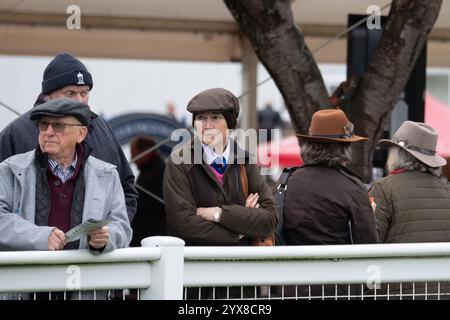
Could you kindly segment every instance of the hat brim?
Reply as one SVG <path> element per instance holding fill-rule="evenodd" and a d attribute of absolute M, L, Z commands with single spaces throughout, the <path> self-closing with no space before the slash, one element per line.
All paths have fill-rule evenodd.
<path fill-rule="evenodd" d="M 353 142 L 364 141 L 368 139 L 367 137 L 363 137 L 355 135 L 349 138 L 335 138 L 321 137 L 305 135 L 300 134 L 296 134 L 296 136 L 300 138 L 302 140 L 313 142 L 322 143 L 349 143 Z"/>
<path fill-rule="evenodd" d="M 53 117 L 65 117 L 69 115 L 56 114 L 48 112 L 37 112 L 30 116 L 30 120 L 37 120 L 41 119 L 41 118 L 46 116 Z"/>
<path fill-rule="evenodd" d="M 34 121 L 39 120 L 44 117 L 46 116 L 51 117 L 56 117 L 60 118 L 63 117 L 67 117 L 71 116 L 78 119 L 84 126 L 89 126 L 92 121 L 92 119 L 96 117 L 97 115 L 91 111 L 90 112 L 90 119 L 89 123 L 83 123 L 83 121 L 81 121 L 77 115 L 65 114 L 57 114 L 49 112 L 43 111 L 41 112 L 36 112 L 30 116 L 30 120 Z"/>
<path fill-rule="evenodd" d="M 415 150 L 411 150 L 391 140 L 387 139 L 383 139 L 378 142 L 378 144 L 386 146 L 397 146 L 410 154 L 417 159 L 430 167 L 441 167 L 446 165 L 447 163 L 446 159 L 437 154 L 437 153 L 433 156 L 424 154 L 420 152 Z"/>

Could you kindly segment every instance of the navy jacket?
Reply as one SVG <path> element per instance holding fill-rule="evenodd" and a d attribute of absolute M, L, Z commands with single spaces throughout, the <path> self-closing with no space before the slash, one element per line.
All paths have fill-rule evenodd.
<path fill-rule="evenodd" d="M 134 176 L 122 149 L 114 135 L 112 130 L 103 118 L 97 116 L 92 119 L 91 129 L 85 140 L 93 149 L 91 155 L 99 159 L 117 166 L 118 171 L 124 192 L 128 216 L 131 221 L 136 212 L 137 202 L 137 194 L 134 183 Z M 35 149 L 38 144 L 38 136 L 39 134 L 37 126 L 29 118 L 31 111 L 30 110 L 12 122 L 0 132 L 0 162 L 16 154 L 24 153 L 29 151 Z"/>

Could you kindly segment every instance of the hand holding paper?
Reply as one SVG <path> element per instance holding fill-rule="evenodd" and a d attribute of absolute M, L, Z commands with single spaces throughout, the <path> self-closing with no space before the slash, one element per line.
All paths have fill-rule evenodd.
<path fill-rule="evenodd" d="M 57 228 L 54 228 L 48 239 L 48 249 L 52 251 L 57 250 L 63 250 L 64 247 L 66 243 L 65 236 L 63 232 Z"/>
<path fill-rule="evenodd" d="M 77 240 L 87 235 L 92 231 L 98 229 L 100 229 L 110 223 L 112 221 L 106 220 L 96 220 L 92 218 L 88 220 L 70 230 L 65 234 L 66 238 L 66 242 L 69 242 Z M 107 232 L 108 234 L 108 239 L 109 237 L 109 232 Z"/>
<path fill-rule="evenodd" d="M 103 227 L 95 229 L 89 232 L 90 242 L 89 240 L 89 245 L 97 249 L 100 249 L 106 246 L 107 243 L 109 238 L 109 230 L 107 226 L 103 226 Z"/>

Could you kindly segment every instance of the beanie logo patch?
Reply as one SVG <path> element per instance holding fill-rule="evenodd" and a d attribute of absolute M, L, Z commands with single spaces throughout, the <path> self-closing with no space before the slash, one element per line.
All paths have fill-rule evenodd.
<path fill-rule="evenodd" d="M 77 85 L 81 85 L 79 84 L 83 85 L 85 84 L 84 79 L 84 77 L 82 73 L 80 71 L 77 75 L 77 79 L 78 79 Z"/>

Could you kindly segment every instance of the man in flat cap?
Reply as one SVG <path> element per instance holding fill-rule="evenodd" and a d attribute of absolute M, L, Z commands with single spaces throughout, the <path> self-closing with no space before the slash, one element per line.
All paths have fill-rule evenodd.
<path fill-rule="evenodd" d="M 89 106 L 84 103 L 65 98 L 57 98 L 33 108 L 29 120 L 34 121 L 39 131 L 38 144 L 34 150 L 13 156 L 0 163 L 0 250 L 54 250 L 88 248 L 95 253 L 107 252 L 128 246 L 132 234 L 125 204 L 125 198 L 115 166 L 91 156 L 92 149 L 88 144 L 84 143 L 92 117 Z M 90 231 L 86 237 L 68 243 L 65 232 L 91 218 L 111 221 L 108 225 Z"/>
<path fill-rule="evenodd" d="M 81 61 L 69 53 L 60 53 L 51 61 L 44 71 L 42 85 L 42 91 L 34 105 L 36 106 L 50 100 L 64 97 L 88 104 L 89 95 L 93 85 L 93 78 Z M 115 165 L 117 169 L 125 196 L 128 215 L 130 220 L 135 216 L 137 202 L 137 194 L 134 183 L 134 176 L 122 149 L 109 126 L 104 119 L 92 112 L 90 133 L 85 140 L 93 148 L 92 155 L 99 159 Z M 33 108 L 9 124 L 9 125 L 0 132 L 0 162 L 14 155 L 27 152 L 35 148 L 37 144 L 38 131 L 29 118 Z"/>

